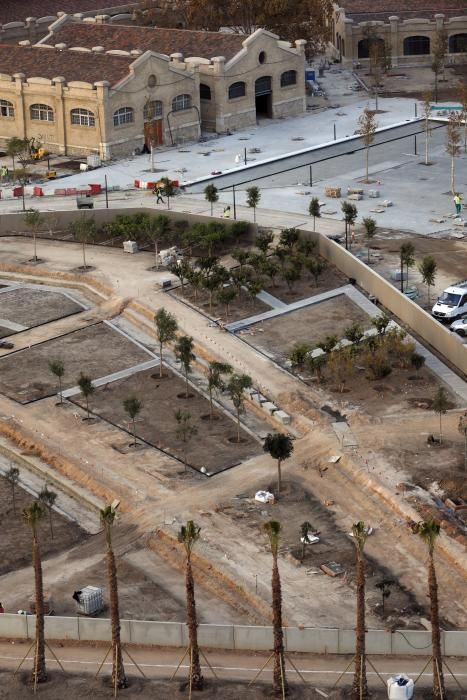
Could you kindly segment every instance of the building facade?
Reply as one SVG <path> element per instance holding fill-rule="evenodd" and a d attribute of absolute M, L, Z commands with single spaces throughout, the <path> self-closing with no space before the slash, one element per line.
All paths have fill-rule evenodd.
<path fill-rule="evenodd" d="M 137 27 L 108 24 L 106 15 L 93 18 L 71 17 L 64 15 L 50 25 L 48 34 L 33 47 L 28 39 L 15 46 L 0 45 L 0 145 L 13 136 L 38 138 L 50 151 L 72 155 L 97 153 L 105 160 L 126 155 L 144 146 L 171 145 L 197 140 L 203 130 L 223 133 L 257 124 L 257 119 L 294 116 L 306 110 L 304 75 L 304 41 L 299 40 L 293 45 L 262 29 L 247 37 L 234 34 Z"/>
<path fill-rule="evenodd" d="M 432 58 L 433 42 L 438 31 L 445 30 L 448 41 L 447 64 L 467 62 L 467 7 L 464 0 L 425 0 L 421 3 L 416 2 L 404 3 L 399 0 L 388 0 L 384 2 L 365 0 L 343 0 L 342 6 L 335 4 L 332 22 L 332 41 L 335 51 L 335 56 L 345 64 L 359 62 L 365 64 L 369 58 L 368 32 L 377 40 L 385 43 L 391 55 L 393 66 L 414 65 L 430 65 Z"/>

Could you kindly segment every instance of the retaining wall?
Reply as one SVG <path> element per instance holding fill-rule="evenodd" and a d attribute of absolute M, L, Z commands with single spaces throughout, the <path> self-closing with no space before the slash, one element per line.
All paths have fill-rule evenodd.
<path fill-rule="evenodd" d="M 326 236 L 317 232 L 302 231 L 303 237 L 317 241 L 319 254 L 333 264 L 347 276 L 355 279 L 358 285 L 377 298 L 379 302 L 423 339 L 463 373 L 467 375 L 467 347 L 456 334 L 452 333 L 444 326 L 378 274 L 339 244 L 331 240 Z"/>
<path fill-rule="evenodd" d="M 273 643 L 272 627 L 202 624 L 199 628 L 199 641 L 202 646 L 215 649 L 265 651 L 271 650 Z M 295 628 L 289 627 L 284 629 L 286 650 L 290 652 L 302 652 L 326 654 L 350 654 L 355 652 L 355 630 L 328 628 Z M 186 647 L 189 639 L 185 623 L 132 620 L 121 620 L 122 641 L 128 643 L 155 646 Z M 431 647 L 431 633 L 427 631 L 399 630 L 392 632 L 381 630 L 368 630 L 366 637 L 367 653 L 377 655 L 429 655 Z M 48 639 L 83 641 L 109 641 L 111 637 L 110 620 L 81 617 L 53 617 L 45 617 L 45 632 Z M 0 639 L 33 639 L 35 631 L 35 615 L 1 614 L 0 619 Z M 446 655 L 467 657 L 467 631 L 443 631 L 442 636 L 442 650 Z"/>

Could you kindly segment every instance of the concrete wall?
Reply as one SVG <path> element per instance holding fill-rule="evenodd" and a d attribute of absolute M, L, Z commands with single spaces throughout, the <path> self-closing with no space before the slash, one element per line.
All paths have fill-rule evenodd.
<path fill-rule="evenodd" d="M 399 292 L 395 287 L 350 253 L 345 248 L 331 240 L 324 235 L 317 233 L 302 231 L 302 235 L 317 241 L 320 254 L 350 278 L 354 278 L 359 285 L 370 294 L 375 296 L 379 302 L 436 350 L 463 373 L 467 375 L 467 347 L 456 334 L 452 333 L 438 321 L 407 297 Z"/>
<path fill-rule="evenodd" d="M 272 627 L 209 624 L 199 626 L 199 641 L 202 646 L 216 649 L 262 651 L 271 650 L 273 643 Z M 352 654 L 355 650 L 355 632 L 351 630 L 328 628 L 285 628 L 285 645 L 287 651 L 329 654 Z M 155 646 L 186 647 L 188 638 L 186 625 L 182 623 L 133 620 L 121 620 L 122 640 L 128 643 Z M 368 630 L 366 638 L 366 646 L 368 654 L 401 655 L 429 655 L 431 647 L 431 633 L 427 631 L 402 630 L 393 632 L 382 630 Z M 91 641 L 110 641 L 110 620 L 79 617 L 45 617 L 45 632 L 48 639 Z M 0 639 L 32 639 L 35 632 L 35 617 L 31 615 L 3 614 L 0 618 Z M 448 655 L 467 657 L 467 631 L 442 632 L 442 652 Z"/>

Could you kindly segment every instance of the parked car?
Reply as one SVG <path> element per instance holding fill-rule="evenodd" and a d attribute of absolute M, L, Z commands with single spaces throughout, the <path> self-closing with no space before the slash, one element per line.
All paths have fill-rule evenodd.
<path fill-rule="evenodd" d="M 447 287 L 432 308 L 432 315 L 442 321 L 453 321 L 467 314 L 467 280 Z"/>
<path fill-rule="evenodd" d="M 456 320 L 454 323 L 453 322 L 450 326 L 450 330 L 457 333 L 458 334 L 462 337 L 467 337 L 467 317 Z"/>

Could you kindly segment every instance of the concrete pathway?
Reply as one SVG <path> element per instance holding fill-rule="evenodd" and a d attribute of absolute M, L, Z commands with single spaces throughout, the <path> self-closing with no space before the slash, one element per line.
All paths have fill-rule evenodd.
<path fill-rule="evenodd" d="M 11 321 L 6 319 L 0 318 L 0 326 L 4 326 L 3 327 L 16 332 L 20 332 L 28 329 L 28 326 L 25 326 Z"/>
<path fill-rule="evenodd" d="M 155 359 L 135 365 L 127 369 L 121 370 L 97 379 L 92 382 L 95 387 L 99 387 L 127 377 L 137 373 L 157 366 L 158 367 L 160 363 L 159 359 Z M 81 393 L 79 386 L 75 386 L 62 392 L 63 398 L 71 398 L 71 397 Z"/>
<path fill-rule="evenodd" d="M 256 298 L 275 309 L 282 309 L 287 307 L 287 304 L 282 301 L 276 297 L 265 291 L 261 291 L 260 293 L 256 295 Z"/>

